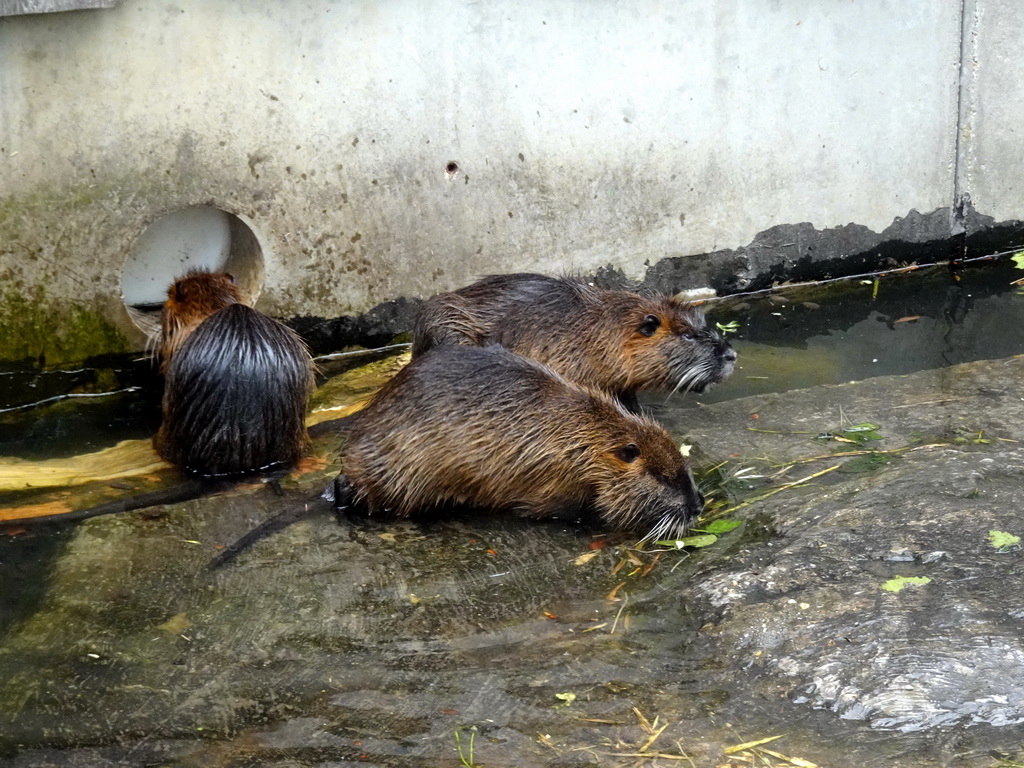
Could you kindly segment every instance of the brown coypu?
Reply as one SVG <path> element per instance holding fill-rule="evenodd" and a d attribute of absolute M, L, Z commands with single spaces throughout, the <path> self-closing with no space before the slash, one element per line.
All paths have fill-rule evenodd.
<path fill-rule="evenodd" d="M 167 298 L 161 313 L 161 334 L 158 352 L 161 373 L 165 374 L 172 358 L 188 337 L 202 322 L 229 305 L 244 303 L 231 273 L 214 273 L 203 270 L 192 270 L 172 284 L 167 293 Z"/>
<path fill-rule="evenodd" d="M 687 463 L 664 429 L 648 418 L 634 415 L 604 393 L 575 385 L 543 365 L 498 347 L 441 346 L 418 356 L 381 389 L 364 409 L 354 415 L 342 451 L 343 471 L 335 483 L 335 505 L 403 518 L 418 511 L 453 506 L 505 509 L 531 518 L 574 516 L 591 510 L 615 529 L 644 531 L 646 538 L 680 537 L 704 506 Z"/>
<path fill-rule="evenodd" d="M 635 292 L 599 289 L 577 278 L 520 273 L 490 276 L 456 291 L 440 294 L 425 302 L 414 324 L 413 357 L 435 346 L 448 344 L 479 345 L 497 343 L 515 352 L 544 363 L 574 382 L 612 393 L 635 410 L 635 392 L 642 390 L 701 391 L 731 375 L 737 355 L 716 329 L 709 327 L 703 313 L 692 305 L 668 296 L 645 296 Z"/>
<path fill-rule="evenodd" d="M 165 459 L 192 474 L 208 478 L 238 476 L 286 467 L 298 460 L 309 444 L 304 422 L 308 399 L 313 387 L 313 366 L 307 347 L 291 329 L 243 304 L 230 274 L 193 270 L 172 285 L 162 314 L 161 369 L 165 374 L 161 427 L 154 439 L 155 450 Z"/>

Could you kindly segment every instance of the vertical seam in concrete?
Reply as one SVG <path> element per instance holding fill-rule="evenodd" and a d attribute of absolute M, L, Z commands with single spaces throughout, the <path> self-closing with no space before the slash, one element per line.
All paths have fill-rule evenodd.
<path fill-rule="evenodd" d="M 960 0 L 960 38 L 957 89 L 957 112 L 954 147 L 953 197 L 951 209 L 951 236 L 965 234 L 967 210 L 970 202 L 970 169 L 969 154 L 973 145 L 973 132 L 975 119 L 976 57 L 976 36 L 978 21 L 978 0 Z"/>

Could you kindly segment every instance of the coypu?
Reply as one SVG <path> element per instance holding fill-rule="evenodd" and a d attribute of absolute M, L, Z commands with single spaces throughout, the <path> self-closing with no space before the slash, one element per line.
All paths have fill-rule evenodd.
<path fill-rule="evenodd" d="M 162 314 L 162 334 L 159 345 L 160 369 L 165 375 L 161 425 L 153 440 L 155 449 L 166 460 L 197 476 L 169 487 L 72 511 L 19 519 L 18 524 L 64 524 L 95 517 L 194 499 L 234 487 L 233 477 L 284 468 L 299 459 L 308 443 L 304 420 L 307 402 L 313 385 L 313 363 L 303 342 L 289 328 L 245 305 L 229 274 L 192 271 L 171 286 Z M 272 476 L 268 485 L 278 493 L 283 493 Z"/>
<path fill-rule="evenodd" d="M 193 270 L 170 287 L 162 315 L 161 368 L 166 375 L 162 406 L 163 420 L 153 444 L 163 458 L 190 473 L 204 477 L 237 476 L 282 468 L 298 460 L 309 444 L 304 421 L 308 399 L 313 386 L 313 366 L 307 347 L 291 329 L 243 304 L 230 275 Z"/>
<path fill-rule="evenodd" d="M 342 451 L 343 471 L 335 481 L 335 505 L 403 518 L 415 512 L 453 505 L 510 510 L 527 517 L 544 518 L 594 511 L 614 529 L 645 531 L 645 539 L 681 536 L 704 506 L 687 463 L 664 429 L 650 419 L 629 413 L 609 395 L 571 383 L 544 365 L 499 347 L 440 346 L 420 355 L 390 380 L 353 419 Z"/>
<path fill-rule="evenodd" d="M 600 289 L 576 278 L 521 273 L 490 276 L 456 291 L 440 294 L 425 302 L 414 324 L 413 357 L 435 346 L 453 344 L 481 346 L 496 343 L 519 354 L 538 360 L 574 382 L 612 393 L 632 410 L 637 410 L 636 391 L 656 389 L 700 392 L 731 375 L 737 355 L 716 329 L 709 327 L 703 313 L 692 305 L 670 296 L 646 296 L 630 291 Z"/>

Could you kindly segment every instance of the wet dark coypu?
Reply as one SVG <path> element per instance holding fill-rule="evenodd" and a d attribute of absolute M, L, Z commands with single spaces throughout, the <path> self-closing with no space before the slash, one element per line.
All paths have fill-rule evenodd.
<path fill-rule="evenodd" d="M 637 390 L 701 391 L 731 375 L 737 355 L 697 308 L 670 296 L 645 296 L 634 292 L 599 289 L 575 278 L 522 273 L 490 276 L 458 290 L 433 297 L 424 304 L 414 325 L 413 357 L 435 346 L 455 344 L 479 346 L 494 343 L 546 364 L 570 380 L 614 394 L 633 408 Z"/>
<path fill-rule="evenodd" d="M 702 509 L 703 502 L 686 461 L 664 429 L 648 418 L 631 414 L 606 394 L 573 384 L 543 365 L 497 347 L 442 346 L 419 355 L 376 394 L 365 409 L 354 415 L 342 452 L 343 472 L 336 481 L 335 498 L 337 506 L 402 518 L 419 511 L 455 505 L 507 510 L 532 518 L 571 517 L 591 511 L 615 529 L 642 531 L 649 538 L 680 536 Z"/>
<path fill-rule="evenodd" d="M 161 426 L 153 442 L 160 456 L 190 473 L 204 477 L 229 477 L 270 470 L 295 463 L 309 444 L 304 419 L 313 380 L 312 360 L 302 340 L 284 325 L 243 304 L 230 274 L 192 271 L 171 286 L 162 316 L 161 369 L 165 374 Z"/>

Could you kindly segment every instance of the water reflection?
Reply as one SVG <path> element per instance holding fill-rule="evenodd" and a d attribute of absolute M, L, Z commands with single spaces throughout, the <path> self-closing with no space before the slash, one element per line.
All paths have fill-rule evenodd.
<path fill-rule="evenodd" d="M 691 402 L 717 402 L 753 394 L 785 391 L 820 384 L 834 384 L 885 375 L 904 374 L 977 360 L 1001 358 L 1024 353 L 1024 335 L 1011 331 L 1024 325 L 1024 299 L 1010 283 L 1020 274 L 1009 261 L 981 262 L 955 274 L 940 266 L 912 273 L 864 281 L 846 281 L 806 288 L 782 288 L 768 295 L 717 300 L 708 304 L 708 311 L 719 323 L 738 318 L 741 328 L 731 339 L 741 358 L 734 378 Z"/>

